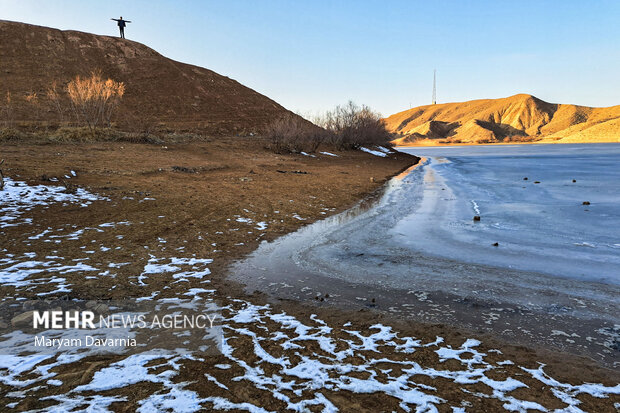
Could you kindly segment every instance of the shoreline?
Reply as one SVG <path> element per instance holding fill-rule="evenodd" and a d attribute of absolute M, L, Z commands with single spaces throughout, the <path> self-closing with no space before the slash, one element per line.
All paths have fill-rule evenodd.
<path fill-rule="evenodd" d="M 529 335 L 521 335 L 517 342 L 509 342 L 520 336 L 502 334 L 489 330 L 482 320 L 475 321 L 470 306 L 482 308 L 503 307 L 511 308 L 515 305 L 499 301 L 487 302 L 483 299 L 459 298 L 440 291 L 425 292 L 424 286 L 415 285 L 408 289 L 382 285 L 378 277 L 367 282 L 347 280 L 344 273 L 338 276 L 323 274 L 293 264 L 289 257 L 294 254 L 296 260 L 304 260 L 297 249 L 314 238 L 324 238 L 324 231 L 335 231 L 381 201 L 373 198 L 370 207 L 362 201 L 352 208 L 316 224 L 318 229 L 304 228 L 261 247 L 245 258 L 232 263 L 228 270 L 229 278 L 241 284 L 245 293 L 259 293 L 264 296 L 265 302 L 275 303 L 296 303 L 302 307 L 317 308 L 328 307 L 349 313 L 354 318 L 359 318 L 354 311 L 365 311 L 379 315 L 386 320 L 432 326 L 441 324 L 462 332 L 468 332 L 475 337 L 491 337 L 494 342 L 502 343 L 500 347 L 526 345 L 530 351 L 549 355 L 556 352 L 565 360 L 577 360 L 581 363 L 596 365 L 604 370 L 612 371 L 614 367 L 610 364 L 592 358 L 582 351 L 577 352 L 569 346 L 559 347 L 560 343 L 531 342 Z M 457 321 L 444 321 L 440 316 L 434 321 L 433 306 L 448 304 L 454 309 L 461 300 L 463 305 L 456 313 L 466 315 Z M 509 269 L 476 265 L 480 269 L 485 268 L 501 279 Z M 527 320 L 526 314 L 515 318 L 507 313 L 506 327 Z M 411 306 L 402 311 L 395 311 L 396 302 Z M 544 322 L 544 315 L 542 320 L 530 320 L 530 327 Z M 419 162 L 406 173 L 424 164 L 424 157 Z M 417 302 L 415 297 L 409 295 L 411 288 L 416 289 L 414 294 L 421 303 Z M 430 318 L 425 321 L 418 315 L 427 313 Z M 390 182 L 386 182 L 381 193 L 385 193 Z M 326 265 L 321 271 L 329 271 L 330 266 Z M 543 274 L 531 274 L 535 279 Z M 259 277 L 254 281 L 253 273 Z M 443 335 L 449 335 L 444 328 Z M 324 299 L 321 295 L 328 292 Z M 317 295 L 322 298 L 317 302 Z"/>
<path fill-rule="evenodd" d="M 395 145 L 394 149 L 398 150 L 400 148 L 433 148 L 438 147 L 471 146 L 501 146 L 524 145 L 548 145 L 563 144 L 570 145 L 570 144 L 579 145 L 612 144 L 620 143 L 620 137 L 616 141 L 577 142 L 534 141 L 530 142 L 508 142 L 486 143 L 481 144 L 473 143 L 464 143 L 442 144 L 421 144 L 417 145 L 413 144 L 409 145 Z"/>
<path fill-rule="evenodd" d="M 61 176 L 75 170 L 77 185 L 108 197 L 88 207 L 53 205 L 35 207 L 23 216 L 35 218 L 31 225 L 3 228 L 7 251 L 19 258 L 35 250 L 40 257 L 60 257 L 69 262 L 84 262 L 93 267 L 126 264 L 107 271 L 114 273 L 93 278 L 77 273 L 63 273 L 65 290 L 61 295 L 85 299 L 110 299 L 122 297 L 170 297 L 206 287 L 224 305 L 231 355 L 222 355 L 201 361 L 184 360 L 174 379 L 198 397 L 216 396 L 236 403 L 247 402 L 272 410 L 283 410 L 287 405 L 273 395 L 299 398 L 265 379 L 262 389 L 243 377 L 256 368 L 265 369 L 265 376 L 276 374 L 286 382 L 293 380 L 309 400 L 316 396 L 314 389 L 309 396 L 303 380 L 283 373 L 253 352 L 258 342 L 272 356 L 285 357 L 275 337 L 285 335 L 291 344 L 301 342 L 283 322 L 308 326 L 318 335 L 346 347 L 350 329 L 367 336 L 378 322 L 431 345 L 440 335 L 444 339 L 437 351 L 458 348 L 472 335 L 483 339 L 478 349 L 495 366 L 491 377 L 502 380 L 515 376 L 527 382 L 528 390 L 516 390 L 516 397 L 545 401 L 547 406 L 558 405 L 549 389 L 531 378 L 522 378 L 521 365 L 537 370 L 539 357 L 533 350 L 497 342 L 494 338 L 454 329 L 445 325 L 417 323 L 390 318 L 366 308 L 342 311 L 331 306 L 329 299 L 317 305 L 288 300 L 270 300 L 263 292 L 245 291 L 243 286 L 227 277 L 226 270 L 233 261 L 244 258 L 264 240 L 271 241 L 327 216 L 333 216 L 382 192 L 383 182 L 412 166 L 413 157 L 398 153 L 388 160 L 359 152 L 338 152 L 339 158 L 273 154 L 263 150 L 261 141 L 239 139 L 196 144 L 154 145 L 135 144 L 5 145 L 6 175 L 33 184 L 41 184 L 42 175 Z M 76 388 L 96 382 L 96 375 L 123 359 L 89 357 L 76 363 L 54 366 L 55 379 L 62 384 L 56 388 L 27 386 L 28 396 L 20 400 L 18 409 L 50 408 L 49 394 L 69 394 Z M 582 384 L 585 370 L 588 381 L 614 386 L 618 381 L 617 374 L 577 358 L 566 359 L 563 355 L 548 354 L 545 372 L 562 381 Z M 350 389 L 337 392 L 325 388 L 317 390 L 340 408 L 357 406 L 361 409 L 399 408 L 399 401 L 374 382 L 377 390 L 367 394 Z M 110 404 L 111 409 L 135 409 L 146 395 L 161 393 L 161 382 L 145 380 L 113 387 L 114 395 L 127 399 Z M 189 277 L 181 283 L 165 270 L 167 265 L 179 261 L 175 257 L 213 258 L 206 280 Z M 410 360 L 430 368 L 460 370 L 458 361 L 439 362 L 435 351 L 419 349 L 409 357 L 388 346 L 378 354 L 400 363 Z M 33 297 L 56 286 L 48 284 L 30 284 L 30 288 L 2 286 L 4 295 Z M 437 393 L 446 397 L 461 388 L 448 381 L 416 376 L 416 380 L 437 387 Z M 486 400 L 458 391 L 457 396 L 477 406 L 501 406 L 496 399 Z M 325 352 L 305 343 L 297 352 L 309 360 Z M 136 281 L 147 265 L 162 265 L 161 273 L 144 276 L 142 287 Z M 204 267 L 183 265 L 178 271 L 205 274 Z M 467 386 L 470 392 L 488 392 L 486 385 L 479 383 Z M 585 408 L 597 405 L 598 400 L 579 395 Z M 497 364 L 509 356 L 516 365 Z M 374 355 L 372 351 L 366 351 L 354 361 Z M 253 322 L 244 321 L 240 314 L 250 314 Z M 334 331 L 328 334 L 317 317 Z M 16 402 L 12 397 L 3 396 L 3 403 Z M 300 356 L 285 356 L 294 363 Z M 205 376 L 225 385 L 224 389 Z"/>

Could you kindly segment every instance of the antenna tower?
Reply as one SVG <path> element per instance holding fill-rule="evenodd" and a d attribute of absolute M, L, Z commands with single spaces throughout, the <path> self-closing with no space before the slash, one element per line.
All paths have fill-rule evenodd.
<path fill-rule="evenodd" d="M 436 70 L 434 70 L 433 83 L 432 103 L 434 106 L 436 103 Z"/>

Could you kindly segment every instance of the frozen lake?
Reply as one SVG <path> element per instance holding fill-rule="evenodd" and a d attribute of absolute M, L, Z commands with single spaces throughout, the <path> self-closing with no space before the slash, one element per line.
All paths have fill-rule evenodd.
<path fill-rule="evenodd" d="M 417 209 L 391 229 L 390 234 L 396 235 L 399 242 L 416 250 L 465 261 L 547 273 L 556 276 L 620 285 L 620 144 L 595 145 L 542 145 L 454 147 L 401 149 L 430 159 L 422 171 L 423 193 L 416 197 Z M 473 215 L 481 215 L 479 224 L 472 221 Z"/>
<path fill-rule="evenodd" d="M 461 327 L 499 334 L 512 340 L 584 354 L 614 366 L 620 361 L 620 144 L 596 144 L 592 145 L 530 145 L 410 148 L 400 150 L 427 158 L 423 163 L 411 171 L 391 180 L 376 199 L 272 242 L 262 244 L 253 255 L 233 268 L 233 276 L 247 284 L 249 290 L 260 289 L 279 299 L 315 300 L 327 294 L 329 304 L 345 308 L 368 307 L 397 316 L 429 322 L 451 323 Z M 482 217 L 478 223 L 472 219 L 475 215 Z"/>

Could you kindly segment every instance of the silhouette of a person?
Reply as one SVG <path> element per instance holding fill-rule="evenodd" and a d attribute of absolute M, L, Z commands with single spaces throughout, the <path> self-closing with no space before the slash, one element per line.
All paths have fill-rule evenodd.
<path fill-rule="evenodd" d="M 117 24 L 119 28 L 120 32 L 120 37 L 124 39 L 125 38 L 124 31 L 125 26 L 126 28 L 126 23 L 131 23 L 131 21 L 123 20 L 122 16 L 120 16 L 120 19 L 116 19 L 112 18 L 111 20 L 117 21 L 118 22 Z"/>

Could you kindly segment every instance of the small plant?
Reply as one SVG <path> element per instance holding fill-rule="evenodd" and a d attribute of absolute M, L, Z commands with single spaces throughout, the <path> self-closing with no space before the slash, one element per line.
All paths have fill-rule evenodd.
<path fill-rule="evenodd" d="M 117 82 L 111 79 L 104 80 L 99 72 L 92 72 L 90 77 L 84 79 L 77 75 L 67 86 L 67 90 L 73 111 L 79 123 L 84 124 L 91 129 L 104 125 L 111 126 L 111 117 L 114 110 L 120 102 L 125 92 L 125 87 L 123 82 Z"/>
<path fill-rule="evenodd" d="M 65 189 L 64 192 L 70 194 L 74 194 L 77 192 L 78 186 L 73 183 L 69 181 L 62 179 L 61 178 L 61 182 Z"/>
<path fill-rule="evenodd" d="M 13 125 L 13 103 L 12 96 L 9 90 L 6 93 L 4 105 L 5 125 L 7 127 L 12 127 Z"/>
<path fill-rule="evenodd" d="M 34 121 L 38 121 L 40 118 L 40 109 L 39 100 L 38 96 L 36 92 L 30 92 L 25 95 L 24 99 L 29 105 L 31 109 L 32 117 Z"/>
<path fill-rule="evenodd" d="M 48 100 L 52 106 L 54 110 L 58 113 L 59 121 L 61 125 L 64 120 L 64 115 L 65 111 L 62 102 L 61 96 L 57 89 L 57 83 L 58 82 L 54 81 L 51 86 L 47 88 L 46 95 Z"/>

